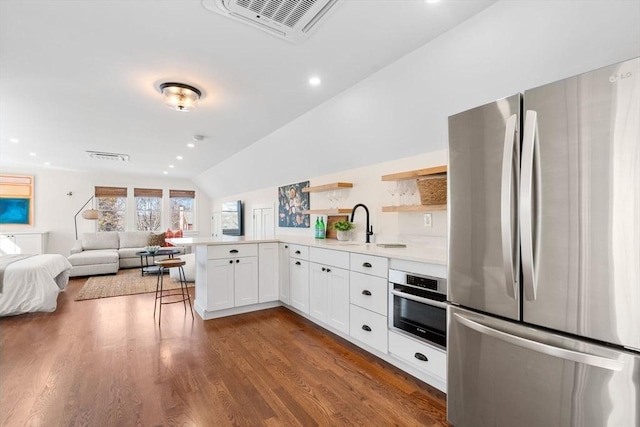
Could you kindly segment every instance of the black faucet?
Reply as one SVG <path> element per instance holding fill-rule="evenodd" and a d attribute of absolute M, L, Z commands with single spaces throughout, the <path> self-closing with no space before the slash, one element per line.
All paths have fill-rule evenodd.
<path fill-rule="evenodd" d="M 355 212 L 358 207 L 362 207 L 365 209 L 366 215 L 366 243 L 370 243 L 370 236 L 373 235 L 373 228 L 370 224 L 370 220 L 369 211 L 366 205 L 359 203 L 354 206 L 351 213 L 350 222 L 353 222 Z"/>

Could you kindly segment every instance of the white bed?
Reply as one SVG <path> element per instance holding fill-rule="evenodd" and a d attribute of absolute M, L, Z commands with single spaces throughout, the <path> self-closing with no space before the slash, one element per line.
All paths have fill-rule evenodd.
<path fill-rule="evenodd" d="M 57 254 L 36 255 L 13 262 L 6 266 L 0 295 L 0 316 L 6 316 L 34 312 L 52 312 L 56 309 L 58 295 L 67 285 L 72 266 L 64 256 Z"/>

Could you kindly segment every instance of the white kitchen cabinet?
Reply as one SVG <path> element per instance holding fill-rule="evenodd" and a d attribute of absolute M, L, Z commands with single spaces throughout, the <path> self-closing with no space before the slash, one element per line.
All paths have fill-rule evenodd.
<path fill-rule="evenodd" d="M 309 307 L 311 316 L 316 319 L 331 326 L 345 334 L 349 334 L 349 272 L 346 268 L 349 264 L 349 256 L 348 252 L 315 248 L 310 248 L 310 276 L 309 280 L 310 298 Z"/>
<path fill-rule="evenodd" d="M 394 332 L 389 331 L 389 352 L 401 359 L 410 365 L 436 378 L 446 384 L 447 371 L 446 358 L 446 351 Z"/>
<path fill-rule="evenodd" d="M 207 282 L 206 286 L 207 292 L 206 310 L 213 311 L 254 304 L 258 303 L 258 244 L 243 244 L 241 245 L 231 245 L 209 246 L 207 250 Z"/>
<path fill-rule="evenodd" d="M 306 314 L 309 314 L 309 262 L 305 260 L 291 257 L 289 266 L 290 280 L 290 289 L 291 305 L 295 308 Z"/>
<path fill-rule="evenodd" d="M 387 354 L 388 338 L 388 330 L 387 317 L 351 304 L 350 311 L 350 336 L 370 347 Z"/>
<path fill-rule="evenodd" d="M 209 285 L 207 288 L 207 305 L 206 309 L 211 311 L 224 309 L 234 307 L 234 273 L 235 267 L 232 259 L 216 259 L 207 261 L 207 281 Z"/>
<path fill-rule="evenodd" d="M 279 246 L 279 300 L 286 304 L 290 304 L 290 296 L 289 269 L 290 259 L 289 248 L 289 244 L 284 243 L 280 243 Z"/>
<path fill-rule="evenodd" d="M 258 302 L 258 288 L 259 284 L 258 277 L 258 260 L 256 257 L 236 258 L 234 265 L 234 306 L 236 307 L 259 303 Z"/>
<path fill-rule="evenodd" d="M 46 253 L 46 248 L 48 233 L 14 232 L 16 233 L 4 233 L 0 234 L 0 255 L 25 254 L 42 254 Z"/>
<path fill-rule="evenodd" d="M 260 243 L 258 246 L 258 288 L 259 292 L 257 301 L 261 303 L 265 302 L 276 301 L 279 299 L 279 275 L 280 266 L 278 261 L 279 257 L 279 243 Z"/>
<path fill-rule="evenodd" d="M 357 272 L 350 271 L 350 303 L 377 313 L 387 317 L 388 307 L 388 282 L 386 278 L 373 276 Z"/>

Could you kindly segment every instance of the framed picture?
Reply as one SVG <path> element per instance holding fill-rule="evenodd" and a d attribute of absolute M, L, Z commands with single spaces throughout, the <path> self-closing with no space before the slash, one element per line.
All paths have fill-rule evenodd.
<path fill-rule="evenodd" d="M 16 175 L 0 175 L 0 224 L 17 225 L 33 225 L 34 207 L 33 208 L 34 190 L 34 180 L 33 176 Z"/>
<path fill-rule="evenodd" d="M 278 192 L 279 210 L 278 215 L 278 223 L 280 227 L 310 228 L 310 215 L 302 212 L 308 210 L 310 205 L 309 198 L 309 193 L 303 193 L 302 189 L 309 186 L 309 181 L 296 183 L 279 187 Z"/>

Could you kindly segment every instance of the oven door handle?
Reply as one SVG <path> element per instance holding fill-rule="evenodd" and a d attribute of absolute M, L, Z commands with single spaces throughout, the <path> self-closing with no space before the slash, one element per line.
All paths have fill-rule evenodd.
<path fill-rule="evenodd" d="M 433 300 L 426 298 L 415 296 L 414 295 L 394 290 L 389 290 L 392 295 L 411 300 L 417 302 L 445 309 L 447 308 L 447 303 L 442 302 Z"/>

